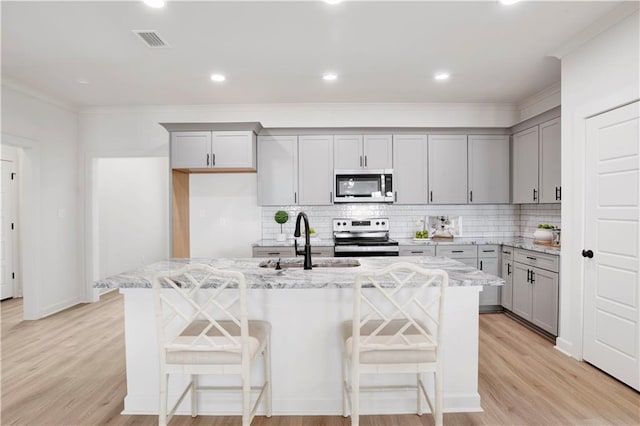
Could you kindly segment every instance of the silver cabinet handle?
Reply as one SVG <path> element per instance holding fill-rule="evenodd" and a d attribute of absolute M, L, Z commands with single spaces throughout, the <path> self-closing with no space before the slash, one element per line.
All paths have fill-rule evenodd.
<path fill-rule="evenodd" d="M 480 270 L 483 270 L 483 262 L 481 259 L 480 264 Z"/>
<path fill-rule="evenodd" d="M 216 156 L 214 152 L 212 155 L 212 166 L 215 166 L 215 164 L 216 160 L 215 162 Z"/>
<path fill-rule="evenodd" d="M 473 202 L 473 193 L 474 192 L 470 191 L 470 202 Z"/>
<path fill-rule="evenodd" d="M 394 194 L 394 202 L 397 202 L 397 191 L 395 191 Z"/>
<path fill-rule="evenodd" d="M 433 191 L 430 191 L 430 202 L 433 202 Z"/>
<path fill-rule="evenodd" d="M 360 156 L 360 167 L 363 167 L 363 158 L 364 157 Z"/>
<path fill-rule="evenodd" d="M 333 196 L 331 190 L 329 194 L 330 194 L 329 200 L 331 204 L 333 201 Z"/>
<path fill-rule="evenodd" d="M 367 157 L 365 154 L 364 159 L 364 166 L 367 167 Z"/>
<path fill-rule="evenodd" d="M 294 203 L 297 203 L 297 192 L 294 192 Z"/>
<path fill-rule="evenodd" d="M 210 164 L 210 155 L 211 154 L 207 153 L 206 161 L 206 165 L 209 166 Z"/>
<path fill-rule="evenodd" d="M 526 256 L 527 259 L 534 260 L 534 261 L 538 259 L 534 257 L 532 257 Z"/>
<path fill-rule="evenodd" d="M 421 254 L 425 252 L 422 251 L 411 251 L 412 254 Z"/>

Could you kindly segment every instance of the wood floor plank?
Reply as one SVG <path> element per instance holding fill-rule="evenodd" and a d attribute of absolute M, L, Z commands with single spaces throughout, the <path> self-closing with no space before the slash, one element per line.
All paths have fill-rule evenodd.
<path fill-rule="evenodd" d="M 0 425 L 157 425 L 157 416 L 120 416 L 126 391 L 123 309 L 123 298 L 116 291 L 103 296 L 99 303 L 80 305 L 39 321 L 22 321 L 22 304 L 20 299 L 1 302 L 1 377 Z M 550 342 L 502 314 L 483 314 L 480 318 L 479 388 L 484 413 L 447 413 L 444 418 L 447 425 L 640 425 L 640 394 L 586 363 L 576 361 L 555 350 Z M 256 417 L 253 426 L 349 426 L 351 419 L 340 416 L 275 416 L 271 418 Z M 361 416 L 362 426 L 417 426 L 434 425 L 430 415 Z M 235 426 L 240 424 L 239 416 L 200 417 L 178 416 L 172 421 L 171 426 L 194 425 Z"/>

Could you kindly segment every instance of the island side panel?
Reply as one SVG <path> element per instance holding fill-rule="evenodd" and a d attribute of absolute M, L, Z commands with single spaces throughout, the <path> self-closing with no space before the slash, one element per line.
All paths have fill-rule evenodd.
<path fill-rule="evenodd" d="M 352 318 L 353 289 L 253 289 L 248 291 L 249 318 L 265 319 L 272 323 L 273 415 L 341 415 L 341 368 L 342 344 L 339 325 L 345 320 Z M 478 294 L 481 287 L 449 287 L 445 306 L 444 379 L 444 407 L 447 412 L 481 411 L 477 388 L 478 372 Z M 158 361 L 153 296 L 151 289 L 120 289 L 125 297 L 125 329 L 127 368 L 127 395 L 123 414 L 156 414 L 158 407 Z M 415 412 L 415 392 L 361 394 L 361 408 L 363 413 L 379 414 Z M 216 394 L 200 394 L 200 414 L 217 415 L 236 415 L 241 411 L 240 394 Z M 364 384 L 386 384 L 415 383 L 415 378 L 405 375 L 364 378 Z M 201 384 L 240 385 L 239 378 L 213 376 L 202 379 Z M 170 398 L 176 398 L 186 379 L 176 376 L 170 380 Z M 252 374 L 254 384 L 260 384 L 263 372 L 259 358 Z M 188 415 L 188 400 L 178 412 Z"/>

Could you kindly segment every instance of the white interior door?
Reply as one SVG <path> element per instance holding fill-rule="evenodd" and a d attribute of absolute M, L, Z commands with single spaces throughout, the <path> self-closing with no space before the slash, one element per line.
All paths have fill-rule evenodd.
<path fill-rule="evenodd" d="M 15 210 L 15 193 L 12 177 L 14 170 L 14 164 L 12 161 L 0 160 L 1 200 L 0 255 L 0 299 L 5 299 L 14 297 L 13 257 L 14 245 L 14 232 L 11 225 L 15 222 L 14 214 Z"/>
<path fill-rule="evenodd" d="M 639 171 L 640 103 L 636 102 L 589 119 L 587 123 L 587 137 L 585 194 L 586 200 L 584 268 L 585 286 L 583 358 L 594 365 L 636 389 L 640 390 L 640 327 L 639 307 L 640 301 L 639 274 L 639 200 L 640 196 Z"/>

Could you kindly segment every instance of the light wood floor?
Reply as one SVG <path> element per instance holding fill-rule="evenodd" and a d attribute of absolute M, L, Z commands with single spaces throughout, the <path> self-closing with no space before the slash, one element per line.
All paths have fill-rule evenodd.
<path fill-rule="evenodd" d="M 113 291 L 98 303 L 78 306 L 42 320 L 23 322 L 21 300 L 11 300 L 0 303 L 2 325 L 1 352 L 1 399 L 0 425 L 147 425 L 158 424 L 155 416 L 120 416 L 126 389 L 123 324 L 123 298 Z M 479 388 L 485 413 L 445 414 L 445 425 L 587 425 L 640 424 L 640 394 L 585 363 L 577 362 L 553 349 L 552 344 L 502 314 L 485 314 L 481 316 L 480 333 Z M 254 426 L 348 426 L 350 421 L 341 417 L 293 416 L 289 417 L 256 418 Z M 400 425 L 405 426 L 434 424 L 430 416 L 403 415 L 399 416 L 362 416 L 362 426 Z M 181 416 L 172 420 L 172 425 L 240 425 L 240 417 L 191 417 Z"/>

